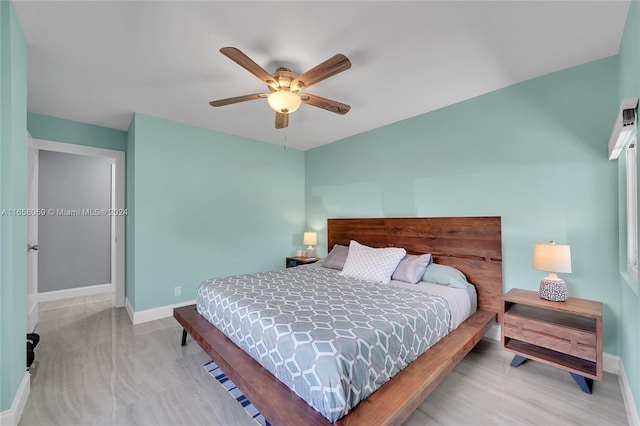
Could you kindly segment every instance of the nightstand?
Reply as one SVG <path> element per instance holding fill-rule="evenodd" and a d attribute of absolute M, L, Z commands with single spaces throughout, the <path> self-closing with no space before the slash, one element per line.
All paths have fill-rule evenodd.
<path fill-rule="evenodd" d="M 519 289 L 512 289 L 503 296 L 503 323 L 501 329 L 503 348 L 515 354 L 510 366 L 517 367 L 529 359 L 538 361 L 568 371 L 584 392 L 591 393 L 594 379 L 599 381 L 603 380 L 602 302 L 593 301 L 570 297 L 564 302 L 557 302 L 541 299 L 538 292 Z"/>
<path fill-rule="evenodd" d="M 317 258 L 313 258 L 297 257 L 287 257 L 285 262 L 286 268 L 295 267 L 301 265 L 314 263 L 321 259 Z"/>

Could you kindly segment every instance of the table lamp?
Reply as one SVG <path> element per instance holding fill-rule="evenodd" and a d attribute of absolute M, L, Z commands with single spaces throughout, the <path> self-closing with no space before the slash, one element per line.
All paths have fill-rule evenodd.
<path fill-rule="evenodd" d="M 313 246 L 318 244 L 317 243 L 317 233 L 315 232 L 304 232 L 303 240 L 303 244 L 308 246 L 308 247 L 305 252 L 305 257 L 307 258 L 311 258 L 315 257 L 314 249 Z"/>
<path fill-rule="evenodd" d="M 536 244 L 534 249 L 533 268 L 537 270 L 548 271 L 549 275 L 543 278 L 540 283 L 539 293 L 541 298 L 552 301 L 565 301 L 568 296 L 567 286 L 565 281 L 558 277 L 555 273 L 571 273 L 571 258 L 569 245 L 557 245 L 553 240 L 546 244 Z"/>

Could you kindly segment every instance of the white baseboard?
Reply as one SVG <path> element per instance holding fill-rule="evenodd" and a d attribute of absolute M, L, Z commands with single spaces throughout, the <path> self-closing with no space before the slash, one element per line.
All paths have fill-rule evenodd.
<path fill-rule="evenodd" d="M 104 284 L 81 287 L 38 293 L 37 298 L 39 303 L 50 301 L 60 300 L 70 298 L 87 296 L 97 294 L 113 292 L 115 287 L 110 283 L 108 284 Z"/>
<path fill-rule="evenodd" d="M 127 312 L 129 317 L 132 324 L 134 324 L 134 311 L 132 306 L 128 298 L 125 297 L 125 308 Z"/>
<path fill-rule="evenodd" d="M 501 331 L 500 324 L 496 323 L 486 332 L 484 337 L 499 341 L 501 340 Z"/>
<path fill-rule="evenodd" d="M 134 311 L 128 298 L 125 301 L 125 306 L 132 323 L 135 325 L 173 316 L 173 309 L 189 305 L 196 304 L 195 300 L 186 301 L 150 309 L 138 311 Z"/>
<path fill-rule="evenodd" d="M 622 360 L 618 357 L 619 363 L 618 372 L 618 376 L 621 389 L 629 423 L 630 426 L 640 426 L 640 416 L 637 409 L 633 395 L 631 391 L 624 367 Z"/>
<path fill-rule="evenodd" d="M 620 373 L 620 368 L 621 360 L 619 356 L 611 354 L 605 352 L 603 355 L 603 371 L 617 375 L 621 374 Z"/>
<path fill-rule="evenodd" d="M 12 403 L 11 408 L 8 410 L 0 412 L 0 425 L 5 426 L 16 426 L 20 419 L 27 401 L 30 391 L 30 375 L 28 370 L 23 377 Z"/>

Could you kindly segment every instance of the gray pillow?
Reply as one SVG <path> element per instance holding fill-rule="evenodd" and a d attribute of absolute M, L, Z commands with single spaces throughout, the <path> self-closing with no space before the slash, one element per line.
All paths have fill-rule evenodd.
<path fill-rule="evenodd" d="M 422 278 L 428 266 L 431 262 L 431 254 L 426 254 L 422 255 L 406 255 L 400 262 L 392 275 L 392 280 L 402 281 L 414 284 L 418 283 Z"/>
<path fill-rule="evenodd" d="M 328 255 L 322 260 L 321 265 L 327 268 L 342 270 L 346 261 L 348 255 L 349 249 L 347 246 L 341 245 L 336 244 Z"/>
<path fill-rule="evenodd" d="M 448 285 L 452 287 L 464 289 L 470 285 L 462 272 L 455 268 L 449 266 L 431 263 L 427 268 L 422 278 L 422 281 L 430 282 L 443 285 Z"/>

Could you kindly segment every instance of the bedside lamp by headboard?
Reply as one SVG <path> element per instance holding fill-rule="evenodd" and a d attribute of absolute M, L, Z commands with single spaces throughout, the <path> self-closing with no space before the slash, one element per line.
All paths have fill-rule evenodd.
<path fill-rule="evenodd" d="M 318 233 L 309 231 L 304 233 L 303 242 L 303 244 L 308 246 L 305 253 L 305 257 L 310 258 L 316 257 L 315 256 L 313 245 L 317 245 L 317 234 Z"/>

